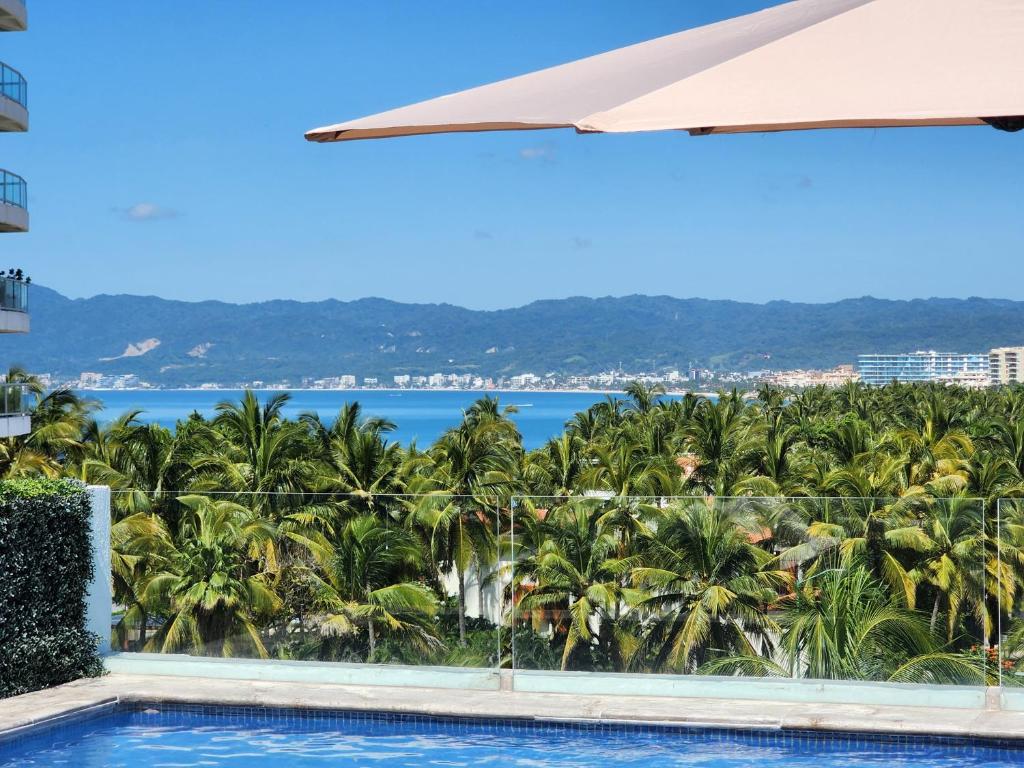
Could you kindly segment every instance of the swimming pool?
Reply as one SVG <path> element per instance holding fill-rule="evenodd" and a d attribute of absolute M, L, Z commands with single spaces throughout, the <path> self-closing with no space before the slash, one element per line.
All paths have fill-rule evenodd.
<path fill-rule="evenodd" d="M 66 768 L 185 768 L 191 766 L 244 766 L 248 768 L 317 768 L 324 766 L 552 766 L 697 766 L 704 768 L 838 766 L 845 768 L 929 768 L 1024 765 L 1024 749 L 1008 744 L 960 739 L 907 736 L 887 737 L 815 732 L 715 729 L 612 724 L 445 718 L 375 713 L 150 704 L 109 706 L 94 714 L 0 742 L 0 768 L 59 766 Z"/>

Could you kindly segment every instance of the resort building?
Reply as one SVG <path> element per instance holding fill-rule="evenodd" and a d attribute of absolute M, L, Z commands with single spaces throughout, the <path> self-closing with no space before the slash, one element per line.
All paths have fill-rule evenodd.
<path fill-rule="evenodd" d="M 859 381 L 859 376 L 853 365 L 840 365 L 830 370 L 801 370 L 803 369 L 771 372 L 763 377 L 766 382 L 778 386 L 788 388 L 806 388 L 818 386 L 839 387 L 851 381 Z"/>
<path fill-rule="evenodd" d="M 0 60 L 0 132 L 24 132 L 28 130 L 27 86 L 25 79 L 18 70 Z M 30 330 L 27 299 L 28 280 L 20 270 L 12 269 L 6 273 L 0 272 L 0 333 L 26 333 Z M 20 175 L 0 166 L 0 234 L 28 232 L 29 224 L 26 182 Z M 0 438 L 25 434 L 30 431 L 30 419 L 28 413 L 30 394 L 24 384 L 2 382 L 0 386 Z M 22 31 L 28 27 L 24 0 L 0 0 L 0 33 Z"/>
<path fill-rule="evenodd" d="M 1018 383 L 1024 382 L 1024 347 L 1002 347 L 990 350 L 988 358 L 989 362 L 989 373 L 990 383 L 994 385 Z"/>
<path fill-rule="evenodd" d="M 968 354 L 931 351 L 894 354 L 863 354 L 858 356 L 858 371 L 861 381 L 870 385 L 884 385 L 894 381 L 905 383 L 924 382 L 937 382 L 976 387 L 988 385 L 989 376 L 989 356 L 985 354 Z"/>

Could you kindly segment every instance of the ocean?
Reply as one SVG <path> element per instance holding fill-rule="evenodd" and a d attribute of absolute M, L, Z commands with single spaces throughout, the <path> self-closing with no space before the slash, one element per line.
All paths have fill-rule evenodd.
<path fill-rule="evenodd" d="M 283 412 L 288 418 L 295 418 L 304 412 L 317 412 L 324 421 L 331 421 L 346 402 L 359 401 L 365 415 L 388 418 L 398 426 L 389 438 L 407 444 L 414 439 L 420 447 L 427 447 L 448 428 L 460 422 L 464 410 L 484 392 L 419 390 L 392 391 L 384 390 L 299 390 L 290 392 L 290 399 Z M 107 422 L 132 409 L 143 410 L 141 418 L 173 428 L 178 420 L 187 418 L 194 410 L 207 417 L 214 416 L 216 404 L 226 400 L 239 401 L 243 390 L 103 390 L 80 392 L 83 396 L 99 401 L 104 409 L 98 416 L 100 422 Z M 505 391 L 492 393 L 502 406 L 513 405 L 519 409 L 512 417 L 522 434 L 524 446 L 532 450 L 562 432 L 566 421 L 607 396 L 599 392 L 579 392 Z M 263 400 L 277 393 L 261 390 L 257 395 Z"/>

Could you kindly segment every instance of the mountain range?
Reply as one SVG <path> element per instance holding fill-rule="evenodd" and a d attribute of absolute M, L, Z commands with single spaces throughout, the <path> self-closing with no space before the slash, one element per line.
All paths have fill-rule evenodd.
<path fill-rule="evenodd" d="M 774 301 L 762 304 L 663 296 L 583 297 L 538 301 L 516 308 L 491 311 L 470 310 L 447 304 L 407 304 L 376 298 L 306 302 L 280 300 L 247 304 L 174 301 L 151 296 L 105 295 L 72 300 L 44 286 L 31 286 L 31 334 L 0 339 L 3 361 L 63 377 L 75 377 L 84 370 L 113 374 L 133 373 L 157 385 L 177 386 L 254 380 L 279 381 L 342 375 L 377 376 L 387 383 L 396 374 L 469 373 L 491 376 L 537 373 L 589 374 L 621 366 L 628 371 L 685 368 L 689 365 L 730 370 L 822 368 L 855 361 L 858 353 L 937 349 L 962 352 L 983 352 L 994 346 L 1024 345 L 1024 302 L 977 298 L 961 299 L 883 300 L 867 297 L 817 304 Z"/>

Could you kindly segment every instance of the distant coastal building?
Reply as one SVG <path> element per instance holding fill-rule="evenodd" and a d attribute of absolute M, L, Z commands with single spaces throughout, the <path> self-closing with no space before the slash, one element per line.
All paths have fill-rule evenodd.
<path fill-rule="evenodd" d="M 989 350 L 989 374 L 990 382 L 994 385 L 1018 383 L 1024 383 L 1024 347 L 1003 347 Z"/>
<path fill-rule="evenodd" d="M 857 368 L 861 381 L 870 385 L 884 385 L 894 381 L 906 383 L 925 382 L 938 382 L 973 387 L 987 386 L 989 382 L 989 355 L 984 354 L 939 352 L 932 350 L 893 354 L 863 354 L 858 356 Z"/>
<path fill-rule="evenodd" d="M 21 72 L 0 61 L 0 132 L 24 132 L 28 130 L 27 84 Z M 19 270 L 12 269 L 5 274 L 0 270 L 0 333 L 27 333 L 29 329 L 28 302 L 28 281 Z M 29 230 L 29 217 L 27 207 L 27 186 L 23 177 L 0 167 L 0 233 L 23 233 Z M 29 412 L 30 394 L 24 384 L 3 382 L 0 386 L 0 438 L 26 434 L 31 430 Z M 22 31 L 28 27 L 24 0 L 1 0 L 0 5 L 0 33 Z"/>
<path fill-rule="evenodd" d="M 859 376 L 853 365 L 840 365 L 830 370 L 797 370 L 772 372 L 764 377 L 765 382 L 787 388 L 806 388 L 818 386 L 838 387 L 848 382 L 858 380 Z"/>
<path fill-rule="evenodd" d="M 511 386 L 515 388 L 522 388 L 534 386 L 540 383 L 541 379 L 539 376 L 531 373 L 526 373 L 510 377 Z"/>

